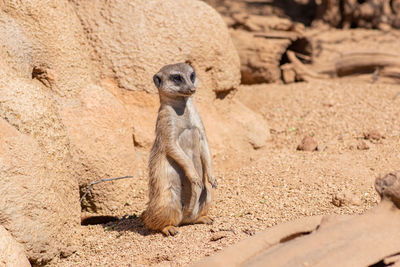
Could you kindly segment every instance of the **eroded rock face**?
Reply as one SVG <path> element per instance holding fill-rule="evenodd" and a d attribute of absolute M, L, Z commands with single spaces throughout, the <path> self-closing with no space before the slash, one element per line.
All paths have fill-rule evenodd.
<path fill-rule="evenodd" d="M 93 71 L 89 55 L 89 47 L 86 42 L 79 19 L 76 15 L 73 8 L 67 0 L 25 1 L 10 1 L 2 2 L 1 9 L 0 31 L 2 34 L 1 49 L 6 55 L 1 59 L 15 70 L 17 75 L 27 79 L 38 81 L 61 96 L 71 96 L 76 94 L 84 84 L 88 83 Z"/>
<path fill-rule="evenodd" d="M 10 267 L 14 266 L 27 267 L 31 266 L 26 256 L 22 246 L 17 242 L 15 240 L 8 232 L 4 227 L 0 225 L 0 266 Z"/>
<path fill-rule="evenodd" d="M 185 0 L 173 1 L 84 1 L 50 0 L 16 1 L 4 0 L 0 6 L 0 112 L 0 222 L 24 248 L 30 261 L 36 265 L 44 264 L 60 255 L 70 255 L 79 229 L 81 209 L 94 213 L 108 214 L 126 203 L 131 196 L 133 183 L 130 179 L 97 185 L 80 206 L 79 197 L 91 182 L 105 178 L 137 174 L 137 156 L 135 146 L 149 150 L 151 137 L 149 121 L 144 128 L 140 120 L 155 117 L 157 108 L 151 116 L 141 111 L 151 109 L 135 97 L 141 93 L 157 98 L 156 94 L 147 94 L 143 91 L 156 92 L 151 77 L 162 65 L 180 61 L 189 61 L 196 69 L 204 90 L 199 89 L 202 99 L 215 99 L 215 94 L 236 88 L 240 80 L 239 59 L 223 20 L 212 8 L 202 2 Z M 109 87 L 105 81 L 115 85 Z"/>
<path fill-rule="evenodd" d="M 83 194 L 89 186 L 91 182 L 105 178 L 132 175 L 136 174 L 134 142 L 132 138 L 133 130 L 133 121 L 123 103 L 107 90 L 99 86 L 94 85 L 90 85 L 82 89 L 78 103 L 74 104 L 70 103 L 63 106 L 62 115 L 62 122 L 65 124 L 71 144 L 71 150 L 76 168 L 74 171 L 78 177 L 81 194 Z M 88 195 L 82 203 L 83 209 L 93 213 L 106 214 L 119 208 L 131 197 L 132 187 L 132 183 L 130 179 L 126 179 L 113 183 L 105 183 L 97 185 L 90 191 Z"/>
<path fill-rule="evenodd" d="M 145 0 L 130 1 L 124 0 L 111 2 L 107 1 L 72 1 L 85 29 L 89 41 L 95 52 L 92 57 L 101 67 L 102 75 L 116 78 L 119 86 L 128 90 L 143 90 L 151 92 L 156 92 L 155 88 L 152 83 L 152 77 L 163 65 L 188 61 L 196 68 L 197 73 L 205 88 L 218 92 L 232 89 L 238 86 L 240 79 L 240 65 L 238 56 L 225 25 L 219 14 L 206 4 L 200 1 L 180 0 L 173 1 L 153 0 L 149 1 Z"/>
<path fill-rule="evenodd" d="M 79 218 L 80 210 L 79 203 L 76 199 L 78 195 L 78 190 L 68 178 L 67 171 L 57 164 L 58 155 L 47 154 L 43 146 L 32 137 L 17 130 L 4 119 L 0 119 L 0 195 L 0 224 L 7 228 L 19 242 L 23 244 L 29 258 L 34 264 L 43 264 L 49 261 L 67 246 L 74 244 L 74 230 L 79 224 Z"/>

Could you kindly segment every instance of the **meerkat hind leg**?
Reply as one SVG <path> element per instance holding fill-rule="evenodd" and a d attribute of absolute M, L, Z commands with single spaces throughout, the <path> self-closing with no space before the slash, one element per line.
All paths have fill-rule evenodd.
<path fill-rule="evenodd" d="M 178 228 L 172 225 L 170 225 L 165 227 L 160 231 L 166 236 L 174 236 L 180 232 L 176 229 Z"/>
<path fill-rule="evenodd" d="M 198 218 L 194 223 L 195 224 L 206 224 L 211 225 L 213 223 L 213 219 L 212 219 L 208 216 L 202 216 Z"/>

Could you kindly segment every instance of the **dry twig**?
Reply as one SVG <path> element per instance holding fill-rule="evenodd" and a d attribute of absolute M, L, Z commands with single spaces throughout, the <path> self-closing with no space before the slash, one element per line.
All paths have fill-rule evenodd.
<path fill-rule="evenodd" d="M 133 178 L 133 176 L 125 176 L 123 177 L 109 178 L 105 178 L 91 183 L 90 185 L 80 199 L 80 202 L 82 202 L 83 198 L 86 196 L 89 191 L 93 186 L 93 185 L 103 182 L 109 181 L 122 179 L 129 178 Z"/>

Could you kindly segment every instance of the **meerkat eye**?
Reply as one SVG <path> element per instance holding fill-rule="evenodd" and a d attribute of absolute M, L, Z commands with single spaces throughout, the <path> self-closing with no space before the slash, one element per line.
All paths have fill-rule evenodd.
<path fill-rule="evenodd" d="M 196 76 L 195 72 L 192 72 L 190 76 L 190 81 L 191 79 L 192 83 L 194 83 Z"/>
<path fill-rule="evenodd" d="M 171 75 L 170 78 L 174 83 L 179 84 L 183 81 L 182 76 L 178 74 L 174 74 L 176 75 Z"/>

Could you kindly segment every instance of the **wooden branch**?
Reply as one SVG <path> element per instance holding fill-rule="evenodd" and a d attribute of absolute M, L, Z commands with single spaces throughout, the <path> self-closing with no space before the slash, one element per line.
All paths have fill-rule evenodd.
<path fill-rule="evenodd" d="M 324 79 L 331 78 L 327 75 L 321 74 L 313 71 L 307 67 L 296 57 L 295 52 L 288 50 L 287 52 L 287 56 L 289 60 L 292 64 L 296 72 L 297 76 L 301 79 L 305 81 L 309 81 L 313 79 Z"/>
<path fill-rule="evenodd" d="M 288 39 L 292 41 L 298 40 L 297 39 L 302 36 L 299 33 L 287 31 L 270 31 L 272 32 L 264 33 L 265 32 L 254 33 L 253 37 L 260 37 L 272 39 Z"/>
<path fill-rule="evenodd" d="M 356 52 L 343 55 L 340 59 L 336 61 L 335 66 L 336 72 L 339 77 L 359 73 L 373 73 L 377 68 L 394 67 L 400 67 L 400 58 L 398 55 L 386 53 L 374 52 Z"/>

